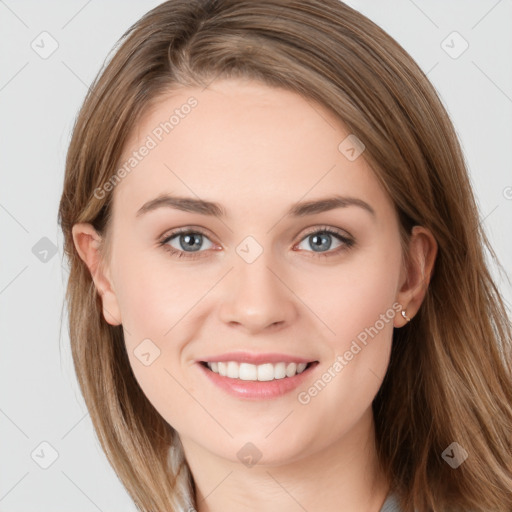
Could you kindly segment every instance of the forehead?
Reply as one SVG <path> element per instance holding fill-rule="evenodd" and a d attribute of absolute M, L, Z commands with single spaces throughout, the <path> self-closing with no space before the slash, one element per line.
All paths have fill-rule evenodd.
<path fill-rule="evenodd" d="M 135 126 L 125 146 L 118 166 L 129 170 L 114 191 L 114 210 L 127 207 L 134 212 L 146 201 L 164 193 L 178 194 L 228 202 L 234 208 L 250 211 L 256 207 L 288 204 L 333 193 L 358 195 L 374 201 L 383 200 L 383 193 L 370 168 L 362 156 L 354 160 L 349 159 L 344 152 L 350 132 L 340 119 L 323 106 L 288 90 L 270 87 L 257 82 L 245 80 L 218 80 L 205 89 L 195 88 L 177 89 L 158 99 Z"/>

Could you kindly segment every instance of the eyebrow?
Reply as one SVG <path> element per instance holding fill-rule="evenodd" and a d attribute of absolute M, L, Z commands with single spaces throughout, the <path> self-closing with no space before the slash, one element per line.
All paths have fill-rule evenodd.
<path fill-rule="evenodd" d="M 187 197 L 172 196 L 167 193 L 145 203 L 137 212 L 136 217 L 163 207 L 215 217 L 220 219 L 228 217 L 226 211 L 219 203 Z M 300 217 L 316 214 L 332 210 L 338 208 L 345 208 L 351 206 L 360 207 L 376 218 L 375 210 L 367 203 L 361 199 L 352 197 L 348 197 L 335 195 L 335 196 L 304 202 L 299 202 L 295 204 L 286 212 L 285 216 Z"/>

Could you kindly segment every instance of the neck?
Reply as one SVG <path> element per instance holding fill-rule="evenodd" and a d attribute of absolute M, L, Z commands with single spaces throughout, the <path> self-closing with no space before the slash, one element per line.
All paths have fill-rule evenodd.
<path fill-rule="evenodd" d="M 281 461 L 265 465 L 257 464 L 251 467 L 246 467 L 238 461 L 230 460 L 212 453 L 188 438 L 182 438 L 185 455 L 194 479 L 196 490 L 196 508 L 198 512 L 215 512 L 262 511 L 296 512 L 301 509 L 306 510 L 322 510 L 326 512 L 379 512 L 389 490 L 389 484 L 380 467 L 376 451 L 373 415 L 370 407 L 355 425 L 343 437 L 319 450 L 304 456 L 298 456 L 292 461 Z"/>

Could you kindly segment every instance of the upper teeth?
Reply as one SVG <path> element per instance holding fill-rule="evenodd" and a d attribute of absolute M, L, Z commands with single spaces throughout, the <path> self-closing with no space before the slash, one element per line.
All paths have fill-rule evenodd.
<path fill-rule="evenodd" d="M 270 381 L 276 379 L 280 379 L 302 373 L 306 367 L 308 363 L 288 363 L 282 362 L 274 364 L 268 363 L 257 365 L 246 363 L 240 363 L 233 361 L 227 362 L 208 362 L 207 365 L 212 371 L 226 377 L 236 379 L 258 381 Z"/>

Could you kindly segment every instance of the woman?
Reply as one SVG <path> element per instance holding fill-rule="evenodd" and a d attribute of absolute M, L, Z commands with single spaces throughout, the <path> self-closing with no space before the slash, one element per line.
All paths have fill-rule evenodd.
<path fill-rule="evenodd" d="M 272 2 L 171 0 L 150 11 L 125 34 L 121 46 L 92 86 L 77 119 L 68 153 L 59 216 L 71 269 L 67 294 L 73 357 L 80 385 L 104 451 L 140 510 L 241 510 L 493 511 L 512 511 L 512 335 L 506 309 L 484 259 L 484 247 L 491 249 L 481 226 L 463 157 L 454 129 L 430 82 L 405 51 L 370 20 L 337 0 Z"/>

